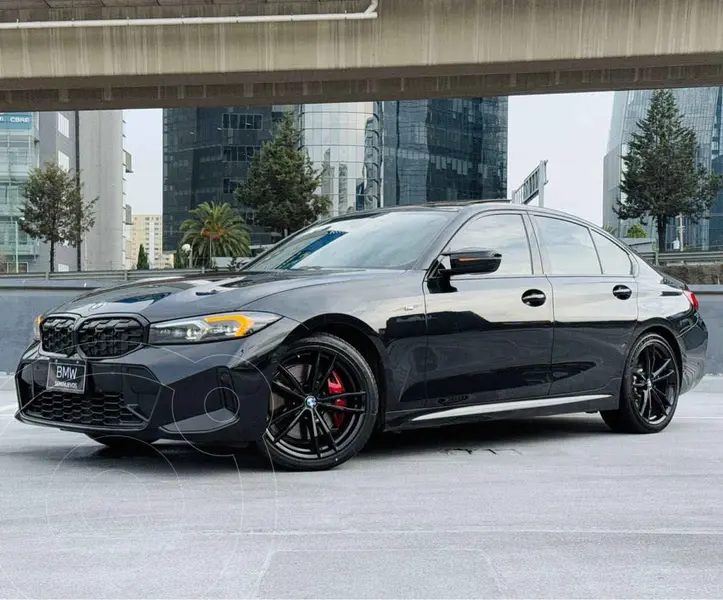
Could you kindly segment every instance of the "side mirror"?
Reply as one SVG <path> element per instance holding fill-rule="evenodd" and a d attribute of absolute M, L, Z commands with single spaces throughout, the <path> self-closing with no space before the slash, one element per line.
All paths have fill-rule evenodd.
<path fill-rule="evenodd" d="M 450 260 L 450 268 L 446 270 L 448 275 L 475 274 L 486 274 L 496 272 L 501 264 L 502 256 L 500 253 L 493 250 L 466 249 L 464 250 L 444 253 Z"/>

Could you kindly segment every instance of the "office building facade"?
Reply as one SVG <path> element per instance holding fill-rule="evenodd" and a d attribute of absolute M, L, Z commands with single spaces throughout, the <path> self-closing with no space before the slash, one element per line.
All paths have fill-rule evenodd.
<path fill-rule="evenodd" d="M 619 187 L 623 171 L 622 157 L 626 154 L 632 133 L 637 131 L 637 123 L 646 117 L 653 91 L 649 90 L 615 92 L 613 111 L 606 155 L 604 160 L 603 193 L 603 225 L 611 228 L 619 237 L 623 237 L 633 221 L 621 221 L 614 212 L 617 202 L 625 199 Z M 687 88 L 672 90 L 685 125 L 695 131 L 699 146 L 698 158 L 700 163 L 707 169 L 723 174 L 723 159 L 720 154 L 723 87 L 703 88 Z M 695 223 L 684 218 L 683 244 L 685 248 L 704 250 L 723 248 L 723 193 L 718 193 L 708 218 Z M 665 250 L 671 250 L 678 236 L 677 223 L 672 218 L 667 225 Z M 647 226 L 650 237 L 655 237 L 654 223 L 648 222 Z"/>
<path fill-rule="evenodd" d="M 433 201 L 507 198 L 507 98 L 386 102 L 362 102 L 289 106 L 207 109 L 170 109 L 164 111 L 164 189 L 163 204 L 164 250 L 172 252 L 178 248 L 183 236 L 179 226 L 189 217 L 189 211 L 204 202 L 235 202 L 232 191 L 245 180 L 253 154 L 272 136 L 274 127 L 285 111 L 293 111 L 301 134 L 302 144 L 320 175 L 319 193 L 330 198 L 333 216 L 383 206 Z M 266 244 L 276 240 L 271 234 L 253 226 L 253 213 L 240 207 L 247 223 L 251 226 L 252 244 Z"/>
<path fill-rule="evenodd" d="M 17 266 L 19 272 L 49 271 L 49 245 L 29 238 L 19 226 L 20 210 L 24 202 L 22 192 L 31 168 L 54 163 L 69 171 L 76 172 L 76 156 L 80 156 L 81 179 L 86 199 L 98 198 L 95 208 L 96 222 L 92 230 L 85 235 L 82 246 L 83 269 L 124 269 L 124 239 L 123 218 L 125 165 L 130 159 L 123 150 L 122 111 L 99 111 L 91 113 L 79 113 L 80 119 L 76 128 L 76 112 L 17 113 L 0 113 L 0 253 L 5 257 L 0 260 L 0 272 L 14 272 Z M 77 270 L 77 250 L 62 242 L 55 246 L 55 271 Z"/>
<path fill-rule="evenodd" d="M 388 206 L 414 204 L 426 201 L 445 201 L 507 198 L 508 99 L 504 97 L 441 100 L 382 102 L 383 122 L 383 205 Z"/>
<path fill-rule="evenodd" d="M 163 247 L 168 253 L 177 250 L 183 237 L 180 226 L 188 217 L 191 210 L 206 202 L 227 203 L 239 207 L 251 231 L 252 244 L 270 243 L 274 238 L 253 223 L 253 212 L 240 207 L 234 197 L 234 191 L 245 179 L 252 159 L 263 143 L 271 139 L 274 124 L 283 114 L 283 107 L 231 107 L 225 108 L 169 109 L 163 111 L 163 134 L 164 154 L 163 177 Z"/>
<path fill-rule="evenodd" d="M 30 169 L 55 162 L 67 170 L 75 170 L 75 137 L 73 112 L 33 113 L 0 113 L 0 254 L 0 273 L 48 271 L 50 254 L 49 245 L 30 238 L 22 230 L 20 223 L 21 208 L 24 202 L 23 189 L 28 180 Z M 76 250 L 65 244 L 55 244 L 55 268 L 59 271 L 68 271 L 76 267 Z"/>
<path fill-rule="evenodd" d="M 0 113 L 0 273 L 28 272 L 37 260 L 39 252 L 39 244 L 27 236 L 19 227 L 20 209 L 23 203 L 22 190 L 28 179 L 28 170 L 39 165 L 39 121 L 36 113 Z"/>
<path fill-rule="evenodd" d="M 299 126 L 302 136 L 302 143 L 320 174 L 321 184 L 318 192 L 331 200 L 332 216 L 381 206 L 381 170 L 382 150 L 381 127 L 381 102 L 353 102 L 351 103 L 315 104 L 301 105 L 297 110 Z"/>
<path fill-rule="evenodd" d="M 84 196 L 88 199 L 98 198 L 95 208 L 95 223 L 92 229 L 86 233 L 82 249 L 85 270 L 117 270 L 126 268 L 126 175 L 132 171 L 131 159 L 124 147 L 125 131 L 123 110 L 104 111 L 80 112 L 80 165 Z"/>

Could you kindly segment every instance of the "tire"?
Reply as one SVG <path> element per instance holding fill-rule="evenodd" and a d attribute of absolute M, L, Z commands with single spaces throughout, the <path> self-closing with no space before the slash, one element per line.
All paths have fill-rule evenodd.
<path fill-rule="evenodd" d="M 680 386 L 680 368 L 675 353 L 668 342 L 660 334 L 648 333 L 642 335 L 634 344 L 626 361 L 621 388 L 619 406 L 617 410 L 601 411 L 601 415 L 606 424 L 615 432 L 643 434 L 660 432 L 666 428 L 674 416 L 678 401 Z"/>
<path fill-rule="evenodd" d="M 378 386 L 372 370 L 360 352 L 346 341 L 330 334 L 321 333 L 311 335 L 292 344 L 279 360 L 277 370 L 271 383 L 267 427 L 263 437 L 257 444 L 262 453 L 278 468 L 296 471 L 319 471 L 337 467 L 356 455 L 366 444 L 374 431 L 379 405 Z"/>
<path fill-rule="evenodd" d="M 148 449 L 149 445 L 153 444 L 157 440 L 142 440 L 122 435 L 100 434 L 85 434 L 92 440 L 103 445 L 112 450 L 125 453 L 138 453 Z"/>

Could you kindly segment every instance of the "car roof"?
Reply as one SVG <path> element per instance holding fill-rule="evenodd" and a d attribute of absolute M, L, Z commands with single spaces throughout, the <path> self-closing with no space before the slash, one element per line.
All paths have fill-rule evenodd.
<path fill-rule="evenodd" d="M 333 218 L 332 220 L 342 219 L 351 216 L 361 216 L 371 214 L 379 214 L 402 211 L 433 211 L 456 212 L 467 216 L 492 210 L 502 209 L 523 212 L 533 212 L 554 215 L 577 221 L 586 225 L 596 227 L 595 225 L 578 217 L 562 211 L 539 206 L 517 204 L 505 199 L 491 199 L 489 200 L 452 201 L 429 202 L 407 205 L 389 206 L 350 213 Z"/>

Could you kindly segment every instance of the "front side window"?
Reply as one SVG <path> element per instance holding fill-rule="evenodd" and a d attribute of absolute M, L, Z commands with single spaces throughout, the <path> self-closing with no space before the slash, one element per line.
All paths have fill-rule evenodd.
<path fill-rule="evenodd" d="M 482 276 L 517 275 L 532 275 L 532 266 L 530 248 L 524 222 L 520 215 L 510 214 L 500 214 L 480 217 L 465 225 L 452 239 L 449 246 L 450 250 L 455 251 L 466 249 L 491 250 L 501 253 L 502 257 L 499 269 L 494 273 Z"/>
<path fill-rule="evenodd" d="M 573 222 L 551 217 L 544 217 L 535 215 L 534 219 L 540 233 L 542 247 L 548 262 L 546 269 L 548 275 L 598 275 L 602 274 L 600 262 L 588 228 Z"/>
<path fill-rule="evenodd" d="M 248 270 L 255 271 L 337 268 L 399 269 L 408 268 L 415 263 L 455 215 L 453 211 L 399 211 L 351 216 L 316 225 L 286 240 L 267 254 L 247 265 Z"/>
<path fill-rule="evenodd" d="M 599 255 L 604 275 L 614 275 L 619 276 L 631 274 L 632 266 L 629 256 L 625 251 L 616 244 L 599 233 L 593 230 L 592 233 L 593 239 Z"/>

